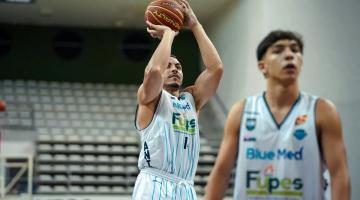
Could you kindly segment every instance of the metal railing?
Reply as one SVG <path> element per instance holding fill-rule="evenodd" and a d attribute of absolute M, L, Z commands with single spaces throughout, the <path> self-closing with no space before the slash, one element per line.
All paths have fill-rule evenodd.
<path fill-rule="evenodd" d="M 20 179 L 25 176 L 27 171 L 27 195 L 29 200 L 33 199 L 32 198 L 33 184 L 33 156 L 31 155 L 0 155 L 0 199 L 4 199 L 7 195 L 17 183 L 19 183 Z M 7 179 L 7 171 L 8 173 L 9 169 L 12 169 L 15 168 L 19 169 L 15 175 L 16 176 L 10 177 L 8 181 Z M 22 197 L 25 194 L 21 194 Z"/>

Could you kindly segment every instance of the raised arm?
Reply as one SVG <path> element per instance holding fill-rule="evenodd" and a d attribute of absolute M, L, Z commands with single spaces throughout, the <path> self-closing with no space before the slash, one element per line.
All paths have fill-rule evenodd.
<path fill-rule="evenodd" d="M 150 103 L 155 101 L 158 97 L 163 87 L 163 79 L 162 75 L 168 64 L 171 52 L 171 49 L 174 38 L 178 32 L 175 32 L 166 26 L 150 24 L 152 23 L 147 22 L 148 28 L 147 30 L 153 38 L 158 38 L 161 40 L 157 48 L 153 54 L 146 68 L 145 69 L 143 82 L 138 91 L 138 101 L 139 105 L 146 105 Z"/>
<path fill-rule="evenodd" d="M 333 200 L 349 200 L 351 191 L 350 181 L 346 155 L 346 150 L 345 145 L 343 140 L 341 123 L 339 115 L 334 105 L 329 101 L 323 99 L 319 99 L 316 110 L 316 122 L 319 135 L 322 155 L 325 161 L 330 173 L 331 181 L 331 194 Z"/>
<path fill-rule="evenodd" d="M 239 137 L 240 121 L 242 113 L 243 107 L 244 102 L 242 101 L 235 104 L 231 109 L 228 116 L 225 127 L 224 135 L 215 165 L 211 172 L 206 188 L 205 197 L 206 200 L 218 200 L 223 199 L 226 191 L 231 173 L 235 163 L 238 146 Z"/>
<path fill-rule="evenodd" d="M 200 110 L 203 105 L 214 95 L 217 89 L 222 75 L 223 69 L 223 65 L 219 55 L 216 49 L 210 40 L 202 26 L 197 19 L 194 13 L 189 4 L 186 0 L 179 0 L 182 4 L 185 11 L 185 24 L 193 33 L 198 44 L 202 58 L 204 64 L 206 68 L 199 76 L 196 81 L 194 85 L 186 89 L 194 95 L 197 110 Z"/>

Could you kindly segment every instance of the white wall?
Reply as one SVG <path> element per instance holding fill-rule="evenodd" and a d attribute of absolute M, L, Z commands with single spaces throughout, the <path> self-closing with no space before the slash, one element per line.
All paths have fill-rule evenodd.
<path fill-rule="evenodd" d="M 246 96 L 256 94 L 264 90 L 265 83 L 263 78 L 256 66 L 255 50 L 261 39 L 273 29 L 287 29 L 299 32 L 303 35 L 305 41 L 304 66 L 300 81 L 302 89 L 310 93 L 325 97 L 333 101 L 337 106 L 342 118 L 345 142 L 347 146 L 349 165 L 351 175 L 353 199 L 360 199 L 360 175 L 358 171 L 360 167 L 360 151 L 358 147 L 360 124 L 360 43 L 360 0 L 303 0 L 299 1 L 291 0 L 235 0 L 224 13 L 223 16 L 214 21 L 210 27 L 210 37 L 220 52 L 225 66 L 225 72 L 218 92 L 228 108 L 237 100 Z"/>
<path fill-rule="evenodd" d="M 0 152 L 0 155 L 12 156 L 16 155 L 20 156 L 33 155 L 35 154 L 35 139 L 37 136 L 37 132 L 33 131 L 19 130 L 15 130 L 1 129 L 1 127 L 0 126 L 0 131 L 2 134 L 2 140 Z"/>

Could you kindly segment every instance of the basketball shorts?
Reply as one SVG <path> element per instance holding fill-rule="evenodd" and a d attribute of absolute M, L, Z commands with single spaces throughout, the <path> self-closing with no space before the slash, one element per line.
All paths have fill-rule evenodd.
<path fill-rule="evenodd" d="M 154 200 L 152 199 L 161 200 L 196 200 L 196 195 L 192 181 L 187 181 L 172 174 L 153 168 L 146 168 L 141 170 L 137 178 L 132 196 L 132 200 Z"/>

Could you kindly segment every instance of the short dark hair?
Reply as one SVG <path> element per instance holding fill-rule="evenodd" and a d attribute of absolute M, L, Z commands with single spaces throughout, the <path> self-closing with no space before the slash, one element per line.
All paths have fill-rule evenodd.
<path fill-rule="evenodd" d="M 262 60 L 262 59 L 266 52 L 269 47 L 278 41 L 284 39 L 295 40 L 298 44 L 300 48 L 300 51 L 303 55 L 303 50 L 304 44 L 301 35 L 295 32 L 289 31 L 280 30 L 276 30 L 271 32 L 260 42 L 260 43 L 257 48 L 256 55 L 257 53 L 257 59 L 258 61 Z"/>

